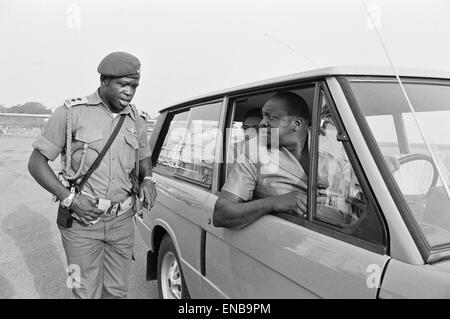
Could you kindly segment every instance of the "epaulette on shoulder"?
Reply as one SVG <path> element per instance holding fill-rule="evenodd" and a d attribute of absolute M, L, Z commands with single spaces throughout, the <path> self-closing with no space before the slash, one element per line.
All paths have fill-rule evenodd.
<path fill-rule="evenodd" d="M 141 109 L 137 107 L 133 103 L 133 106 L 136 110 L 138 115 L 145 119 L 145 120 L 149 120 L 150 118 L 149 114 Z"/>
<path fill-rule="evenodd" d="M 88 101 L 86 97 L 80 97 L 76 98 L 70 99 L 65 100 L 64 105 L 69 108 L 75 106 L 85 104 L 87 104 Z"/>

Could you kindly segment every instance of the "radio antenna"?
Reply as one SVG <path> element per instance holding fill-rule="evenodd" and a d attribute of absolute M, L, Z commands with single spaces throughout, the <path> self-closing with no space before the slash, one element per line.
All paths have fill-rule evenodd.
<path fill-rule="evenodd" d="M 448 185 L 447 185 L 437 161 L 436 156 L 432 150 L 430 145 L 428 141 L 425 136 L 423 129 L 418 119 L 414 108 L 411 102 L 393 62 L 385 44 L 377 27 L 374 21 L 364 0 L 361 0 L 361 2 L 376 33 L 385 54 L 392 70 L 401 88 L 403 94 L 406 100 L 412 114 L 415 122 L 419 130 L 421 136 L 432 159 L 445 190 L 447 196 L 450 200 L 450 191 Z"/>
<path fill-rule="evenodd" d="M 297 55 L 305 59 L 316 67 L 319 68 L 321 67 L 311 59 L 297 51 L 297 50 L 286 44 L 277 39 L 268 33 L 265 33 L 265 36 L 281 45 L 282 46 L 293 52 Z"/>

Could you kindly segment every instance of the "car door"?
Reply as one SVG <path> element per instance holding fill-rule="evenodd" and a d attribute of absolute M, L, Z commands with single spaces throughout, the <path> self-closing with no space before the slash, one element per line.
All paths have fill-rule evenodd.
<path fill-rule="evenodd" d="M 212 207 L 208 207 L 204 204 L 211 193 L 215 166 L 215 149 L 222 106 L 222 99 L 185 107 L 169 112 L 156 142 L 153 157 L 155 162 L 154 174 L 157 190 L 157 196 L 155 205 L 149 214 L 143 214 L 143 222 L 150 230 L 160 226 L 169 234 L 177 250 L 186 282 L 192 297 L 200 295 L 199 282 L 201 247 L 204 220 L 203 215 L 212 213 Z M 149 237 L 146 242 L 152 242 Z"/>
<path fill-rule="evenodd" d="M 387 251 L 388 246 L 386 229 L 378 207 L 355 155 L 325 84 L 321 82 L 315 82 L 310 145 L 310 168 L 307 218 L 285 214 L 267 215 L 241 230 L 217 228 L 210 223 L 207 227 L 205 254 L 205 276 L 202 283 L 205 295 L 213 297 L 246 298 L 376 298 L 379 290 L 381 274 L 389 258 Z M 328 171 L 327 205 L 317 195 L 317 185 L 323 174 L 324 169 Z M 334 123 L 335 130 L 328 128 L 328 140 L 323 139 L 324 111 Z M 346 169 L 336 172 L 337 159 L 320 155 L 328 151 L 331 155 L 338 151 Z M 207 200 L 212 203 L 217 198 L 212 194 Z M 339 208 L 347 201 L 351 203 L 347 208 Z M 345 192 L 338 190 L 342 183 Z M 302 92 L 295 88 L 290 89 L 294 92 Z"/>

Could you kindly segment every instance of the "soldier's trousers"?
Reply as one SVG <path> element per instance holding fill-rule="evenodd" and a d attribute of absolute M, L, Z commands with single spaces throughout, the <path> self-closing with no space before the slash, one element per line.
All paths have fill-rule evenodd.
<path fill-rule="evenodd" d="M 128 291 L 129 276 L 135 239 L 135 231 L 133 219 L 133 209 L 117 217 L 109 216 L 90 226 L 85 226 L 74 219 L 71 229 L 59 227 L 68 265 L 68 275 L 67 284 L 76 298 L 126 298 Z"/>

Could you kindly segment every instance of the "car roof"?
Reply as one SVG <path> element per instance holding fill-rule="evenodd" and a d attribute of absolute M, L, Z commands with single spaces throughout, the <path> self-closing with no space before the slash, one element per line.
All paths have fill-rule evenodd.
<path fill-rule="evenodd" d="M 395 76 L 394 72 L 391 67 L 383 66 L 346 65 L 348 66 L 334 66 L 309 70 L 304 72 L 296 73 L 241 85 L 222 90 L 200 95 L 168 106 L 160 110 L 160 113 L 172 109 L 188 104 L 199 103 L 206 99 L 212 99 L 229 94 L 234 94 L 251 89 L 260 88 L 279 83 L 286 83 L 296 81 L 323 77 L 343 75 L 368 76 Z M 402 77 L 417 77 L 441 79 L 450 79 L 450 72 L 428 69 L 402 68 L 396 68 L 396 72 Z"/>

